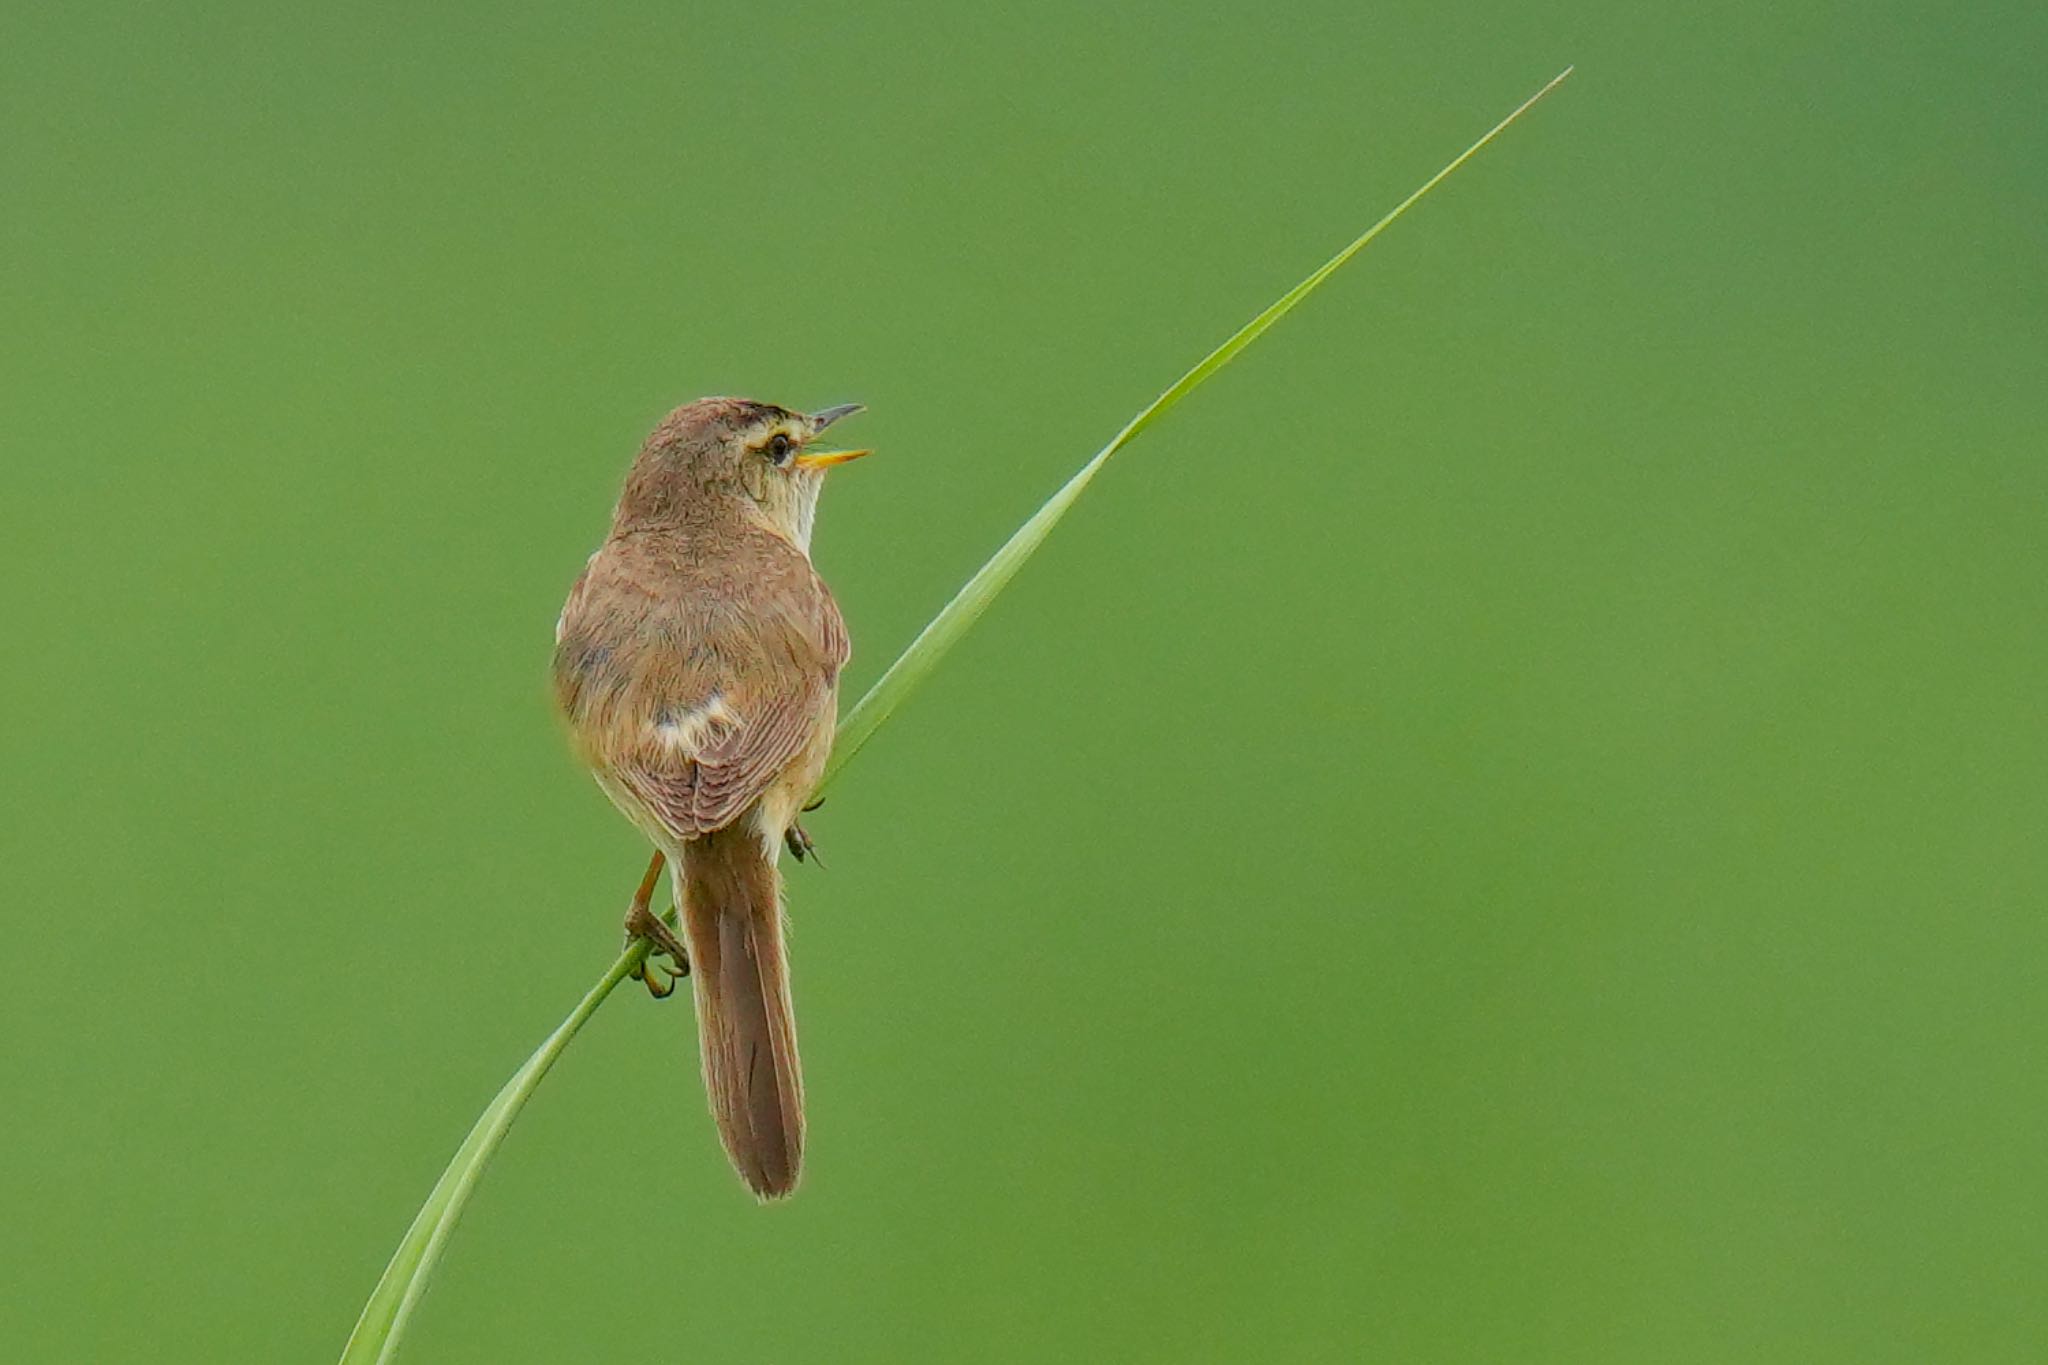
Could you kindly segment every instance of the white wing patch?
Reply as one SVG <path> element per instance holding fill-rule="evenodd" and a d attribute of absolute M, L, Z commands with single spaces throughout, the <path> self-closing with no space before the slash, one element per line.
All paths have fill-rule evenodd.
<path fill-rule="evenodd" d="M 727 705 L 721 693 L 714 692 L 702 705 L 690 708 L 667 707 L 660 712 L 650 726 L 656 741 L 667 751 L 682 754 L 692 754 L 700 751 L 709 743 L 723 737 L 742 723 L 741 716 Z"/>

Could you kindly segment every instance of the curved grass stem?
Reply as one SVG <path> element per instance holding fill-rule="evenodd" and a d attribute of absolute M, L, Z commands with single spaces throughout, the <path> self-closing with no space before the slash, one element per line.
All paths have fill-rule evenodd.
<path fill-rule="evenodd" d="M 980 616 L 1050 534 L 1106 462 L 1235 357 L 1431 191 L 1571 74 L 1569 66 L 1354 240 L 1223 342 L 1143 409 L 1028 519 L 955 595 L 844 718 L 820 786 L 830 783 Z M 646 958 L 649 945 L 642 939 L 622 953 L 567 1017 L 504 1086 L 470 1131 L 401 1241 L 343 1350 L 342 1365 L 365 1365 L 392 1360 L 409 1319 L 461 1213 L 517 1115 L 566 1046 L 614 988 Z"/>

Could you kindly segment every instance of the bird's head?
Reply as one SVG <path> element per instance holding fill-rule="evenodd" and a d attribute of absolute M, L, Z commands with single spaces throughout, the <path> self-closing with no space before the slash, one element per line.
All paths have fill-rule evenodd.
<path fill-rule="evenodd" d="M 863 410 L 860 404 L 842 404 L 807 414 L 752 400 L 720 397 L 701 399 L 676 409 L 649 434 L 618 506 L 620 523 L 676 520 L 694 509 L 710 510 L 737 495 L 753 505 L 776 532 L 808 552 L 817 499 L 827 470 L 872 453 L 868 450 L 818 449 L 813 442 L 837 421 Z"/>

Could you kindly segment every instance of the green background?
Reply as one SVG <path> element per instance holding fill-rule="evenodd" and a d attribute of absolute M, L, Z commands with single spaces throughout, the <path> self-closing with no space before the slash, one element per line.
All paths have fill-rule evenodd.
<path fill-rule="evenodd" d="M 671 404 L 708 392 L 871 407 L 851 433 L 883 454 L 833 480 L 817 544 L 857 641 L 848 695 L 864 686 L 1014 524 L 1160 387 L 1569 62 L 1574 80 L 1116 464 L 970 640 L 848 771 L 814 825 L 831 867 L 790 878 L 812 1129 L 806 1188 L 788 1207 L 757 1208 L 727 1170 L 702 1103 L 687 1004 L 615 995 L 513 1130 L 415 1321 L 410 1361 L 1997 1361 L 2046 1354 L 2048 645 L 2045 11 L 1931 3 L 1373 7 L 90 5 L 16 14 L 0 56 L 0 487 L 8 642 L 2 655 L 0 1355 L 23 1361 L 317 1361 L 335 1356 L 391 1248 L 476 1112 L 610 959 L 641 848 L 567 755 L 544 698 L 551 624 L 642 434 Z"/>

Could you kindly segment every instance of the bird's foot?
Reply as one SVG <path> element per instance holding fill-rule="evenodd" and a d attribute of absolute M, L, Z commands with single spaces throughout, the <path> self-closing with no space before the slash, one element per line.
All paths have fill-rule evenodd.
<path fill-rule="evenodd" d="M 674 992 L 676 982 L 689 975 L 690 969 L 687 947 L 669 924 L 652 912 L 650 905 L 665 856 L 657 850 L 624 919 L 625 945 L 630 948 L 636 939 L 647 939 L 651 946 L 648 955 L 630 974 L 644 984 L 655 999 L 665 999 Z M 650 960 L 657 954 L 666 954 L 674 965 L 672 970 Z"/>
<path fill-rule="evenodd" d="M 632 970 L 631 975 L 645 985 L 651 997 L 656 1000 L 665 1000 L 674 993 L 677 983 L 689 975 L 687 962 L 683 963 L 683 970 L 678 971 L 650 960 L 643 960 L 641 964 Z"/>
<path fill-rule="evenodd" d="M 672 928 L 643 903 L 637 901 L 624 920 L 624 929 L 628 948 L 636 939 L 647 939 L 651 945 L 648 956 L 632 971 L 633 977 L 644 983 L 654 999 L 664 999 L 673 993 L 676 983 L 690 974 L 690 965 L 686 946 Z M 673 964 L 672 968 L 653 961 L 657 955 L 666 955 Z"/>
<path fill-rule="evenodd" d="M 799 822 L 793 822 L 785 832 L 784 839 L 789 852 L 800 862 L 808 860 L 813 861 L 821 868 L 825 866 L 817 851 L 815 842 Z"/>

